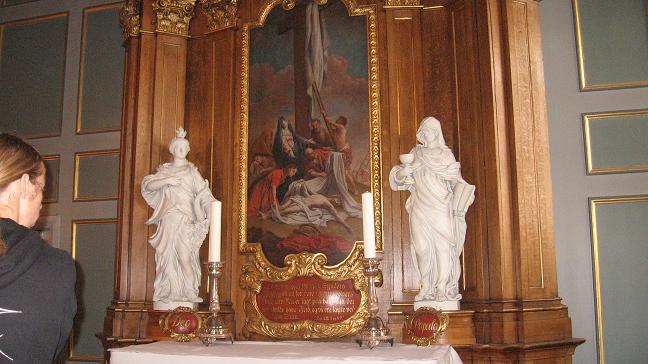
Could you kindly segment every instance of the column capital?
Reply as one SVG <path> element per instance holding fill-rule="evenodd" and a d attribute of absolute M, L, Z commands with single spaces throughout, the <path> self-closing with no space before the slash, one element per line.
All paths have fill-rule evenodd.
<path fill-rule="evenodd" d="M 125 0 L 119 14 L 120 22 L 124 38 L 127 39 L 130 37 L 135 37 L 139 36 L 141 27 L 141 0 Z"/>
<path fill-rule="evenodd" d="M 208 21 L 208 27 L 210 31 L 217 31 L 236 26 L 237 16 L 238 0 L 200 0 L 202 11 L 206 14 Z"/>
<path fill-rule="evenodd" d="M 156 32 L 185 36 L 189 36 L 189 23 L 194 14 L 194 9 L 196 0 L 155 0 L 152 4 L 154 15 L 153 22 Z"/>

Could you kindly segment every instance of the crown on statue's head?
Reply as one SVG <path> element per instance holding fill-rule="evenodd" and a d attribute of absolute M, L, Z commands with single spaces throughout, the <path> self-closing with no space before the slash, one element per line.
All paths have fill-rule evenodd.
<path fill-rule="evenodd" d="M 179 127 L 176 131 L 176 138 L 184 139 L 187 133 L 182 127 Z"/>

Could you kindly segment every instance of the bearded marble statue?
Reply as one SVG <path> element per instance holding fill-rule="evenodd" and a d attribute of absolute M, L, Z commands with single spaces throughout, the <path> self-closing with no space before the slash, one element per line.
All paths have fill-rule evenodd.
<path fill-rule="evenodd" d="M 179 306 L 191 307 L 195 309 L 202 300 L 198 295 L 201 273 L 199 259 L 199 249 L 208 233 L 210 206 L 215 199 L 210 190 L 208 181 L 203 179 L 196 166 L 186 159 L 190 146 L 183 128 L 176 130 L 176 137 L 169 143 L 169 150 L 173 157 L 173 161 L 159 166 L 155 174 L 144 177 L 141 186 L 141 192 L 148 205 L 155 210 L 146 224 L 156 226 L 156 232 L 149 238 L 149 242 L 155 250 L 156 274 L 154 284 L 154 310 L 171 310 Z"/>
<path fill-rule="evenodd" d="M 401 155 L 401 160 L 404 164 L 392 167 L 389 177 L 390 185 L 393 190 L 409 190 L 410 194 L 405 206 L 409 216 L 411 243 L 411 254 L 420 278 L 420 292 L 415 296 L 414 308 L 429 306 L 444 310 L 458 310 L 461 297 L 459 290 L 459 280 L 461 272 L 460 257 L 463 249 L 466 232 L 465 213 L 474 200 L 474 186 L 467 183 L 461 176 L 460 167 L 451 150 L 446 146 L 439 121 L 432 117 L 427 117 L 421 123 L 416 135 L 418 143 L 409 154 Z"/>

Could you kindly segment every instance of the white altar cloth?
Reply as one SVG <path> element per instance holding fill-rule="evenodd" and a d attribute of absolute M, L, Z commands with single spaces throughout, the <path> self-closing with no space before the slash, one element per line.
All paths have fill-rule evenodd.
<path fill-rule="evenodd" d="M 315 364 L 331 364 L 345 361 L 354 364 L 374 364 L 382 362 L 414 364 L 418 363 L 439 364 L 461 364 L 462 362 L 455 350 L 450 345 L 434 345 L 427 347 L 419 347 L 395 343 L 393 348 L 386 343 L 372 349 L 349 342 L 265 342 L 237 341 L 233 344 L 225 341 L 208 347 L 197 341 L 186 343 L 181 343 L 170 341 L 162 341 L 150 344 L 136 345 L 122 348 L 110 349 L 110 364 L 160 364 L 169 363 L 178 364 L 189 363 L 193 364 L 214 363 L 243 363 L 260 364 L 264 363 Z"/>

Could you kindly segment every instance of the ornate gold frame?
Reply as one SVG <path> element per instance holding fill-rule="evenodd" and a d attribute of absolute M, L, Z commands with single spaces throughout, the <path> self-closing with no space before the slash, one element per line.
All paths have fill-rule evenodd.
<path fill-rule="evenodd" d="M 244 334 L 253 332 L 275 338 L 285 339 L 290 338 L 316 339 L 323 338 L 337 338 L 351 335 L 357 332 L 364 324 L 369 315 L 367 308 L 368 302 L 368 278 L 363 274 L 362 255 L 362 245 L 356 244 L 353 250 L 343 262 L 335 266 L 326 266 L 326 258 L 324 254 L 318 253 L 314 254 L 310 253 L 290 254 L 285 258 L 286 268 L 277 268 L 268 261 L 258 245 L 254 246 L 254 257 L 253 262 L 244 264 L 242 268 L 242 274 L 240 278 L 240 287 L 246 291 L 244 303 L 245 319 L 243 330 Z M 353 280 L 354 288 L 361 294 L 361 300 L 357 310 L 351 317 L 341 323 L 333 324 L 327 324 L 306 320 L 287 323 L 275 323 L 262 316 L 256 302 L 256 296 L 260 293 L 262 282 L 282 282 L 292 278 L 314 276 L 329 281 Z"/>
<path fill-rule="evenodd" d="M 593 175 L 598 174 L 628 173 L 635 172 L 644 172 L 648 171 L 648 165 L 631 166 L 623 167 L 613 167 L 597 168 L 593 166 L 590 130 L 590 122 L 592 119 L 611 118 L 623 116 L 629 116 L 644 115 L 648 116 L 648 109 L 642 109 L 644 110 L 621 111 L 597 113 L 591 113 L 583 114 L 583 126 L 587 174 Z"/>
<path fill-rule="evenodd" d="M 371 189 L 373 193 L 374 205 L 375 237 L 378 250 L 382 250 L 382 213 L 381 166 L 380 162 L 381 146 L 380 105 L 379 88 L 377 14 L 375 5 L 358 6 L 354 0 L 340 0 L 347 8 L 350 16 L 367 16 L 367 31 L 369 102 L 371 178 Z M 238 147 L 238 170 L 239 192 L 238 196 L 239 226 L 238 234 L 239 248 L 241 252 L 255 254 L 259 251 L 258 243 L 247 243 L 247 172 L 248 131 L 249 91 L 250 29 L 262 26 L 271 10 L 280 3 L 286 11 L 293 9 L 298 0 L 267 0 L 259 14 L 259 20 L 255 22 L 248 22 L 242 26 L 239 43 L 241 47 L 239 130 Z M 318 5 L 324 4 L 329 0 L 317 0 Z"/>
<path fill-rule="evenodd" d="M 588 84 L 585 69 L 585 59 L 583 49 L 581 25 L 581 18 L 579 8 L 579 0 L 573 0 L 574 21 L 576 37 L 579 75 L 579 83 L 581 91 L 605 90 L 612 89 L 619 89 L 641 87 L 648 86 L 648 81 L 623 82 L 619 83 L 601 84 Z"/>
<path fill-rule="evenodd" d="M 423 307 L 414 312 L 406 314 L 405 328 L 410 339 L 418 346 L 429 346 L 437 343 L 440 335 L 447 329 L 449 322 L 449 317 L 447 314 L 430 307 Z M 439 321 L 439 325 L 438 329 L 433 336 L 427 337 L 419 337 L 414 335 L 412 327 L 414 318 L 421 314 L 437 315 Z"/>
<path fill-rule="evenodd" d="M 648 201 L 648 195 L 643 195 L 639 196 L 609 197 L 589 198 L 592 247 L 593 272 L 594 278 L 596 321 L 597 347 L 598 358 L 600 364 L 605 364 L 604 336 L 603 333 L 603 318 L 601 294 L 601 282 L 600 275 L 599 254 L 598 231 L 596 216 L 596 209 L 597 205 L 601 204 L 627 203 L 632 202 L 644 202 Z"/>
<path fill-rule="evenodd" d="M 163 332 L 168 335 L 172 339 L 178 342 L 188 342 L 194 340 L 197 336 L 197 334 L 204 324 L 203 319 L 196 311 L 188 307 L 181 306 L 176 308 L 172 311 L 160 316 L 158 323 Z M 187 334 L 181 334 L 174 331 L 172 329 L 169 325 L 169 320 L 178 313 L 187 313 L 191 314 L 195 318 L 197 322 L 197 326 L 195 330 Z"/>

